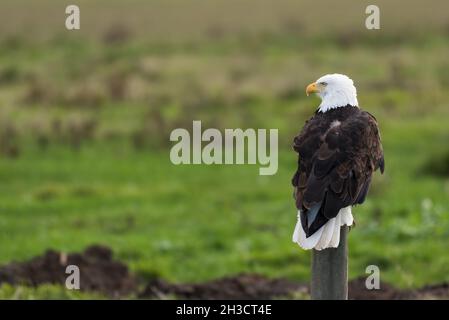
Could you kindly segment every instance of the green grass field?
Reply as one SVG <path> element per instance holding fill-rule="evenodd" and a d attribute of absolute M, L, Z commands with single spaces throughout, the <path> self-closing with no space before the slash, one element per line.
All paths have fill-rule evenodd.
<path fill-rule="evenodd" d="M 310 254 L 290 242 L 296 218 L 290 183 L 298 159 L 289 144 L 318 104 L 318 99 L 304 95 L 304 87 L 324 73 L 341 72 L 349 75 L 357 82 L 360 105 L 375 115 L 379 121 L 385 153 L 386 174 L 376 174 L 367 202 L 354 209 L 357 225 L 349 235 L 350 278 L 364 275 L 367 265 L 375 264 L 380 267 L 382 279 L 399 287 L 410 288 L 449 280 L 447 247 L 449 239 L 449 179 L 442 173 L 431 174 L 436 162 L 448 152 L 449 120 L 449 40 L 447 31 L 437 18 L 428 26 L 432 33 L 409 31 L 404 34 L 398 26 L 375 35 L 345 32 L 347 26 L 336 32 L 301 31 L 293 22 L 281 28 L 276 24 L 266 33 L 258 23 L 253 33 L 223 29 L 227 21 L 220 21 L 220 28 L 204 19 L 205 27 L 194 25 L 183 34 L 174 31 L 182 40 L 165 39 L 153 31 L 147 40 L 138 26 L 117 26 L 98 35 L 66 35 L 56 32 L 39 41 L 25 34 L 6 30 L 0 41 L 0 243 L 0 264 L 28 259 L 50 248 L 66 251 L 78 251 L 93 243 L 109 245 L 133 271 L 147 278 L 159 276 L 172 281 L 201 281 L 242 272 L 256 272 L 272 277 L 285 277 L 306 282 L 310 276 Z M 279 128 L 279 172 L 273 176 L 258 176 L 258 166 L 174 166 L 169 160 L 169 132 L 178 127 L 191 128 L 192 120 L 203 120 L 203 127 L 232 128 Z M 45 297 L 82 298 L 49 287 L 18 296 L 28 298 Z M 0 298 L 14 298 L 17 292 L 8 285 L 0 288 Z M 280 21 L 288 13 L 287 9 L 278 11 Z M 204 28 L 207 36 L 192 37 Z M 86 24 L 93 24 L 90 15 Z"/>

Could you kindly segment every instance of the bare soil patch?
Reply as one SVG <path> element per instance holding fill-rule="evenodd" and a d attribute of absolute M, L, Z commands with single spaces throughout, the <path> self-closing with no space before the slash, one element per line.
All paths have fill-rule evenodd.
<path fill-rule="evenodd" d="M 130 272 L 127 266 L 123 263 L 113 259 L 113 253 L 111 249 L 103 246 L 95 245 L 87 248 L 84 252 L 67 254 L 53 250 L 48 250 L 42 255 L 23 262 L 13 262 L 0 267 L 0 284 L 5 283 L 16 285 L 38 286 L 45 283 L 59 284 L 64 285 L 68 275 L 65 272 L 67 265 L 76 265 L 80 268 L 81 278 L 81 290 L 99 292 L 113 298 L 125 298 L 131 295 L 147 299 L 162 299 L 171 298 L 194 299 L 235 299 L 239 300 L 254 299 L 295 298 L 306 298 L 310 294 L 308 285 L 282 278 L 272 279 L 256 274 L 241 274 L 199 283 L 171 283 L 159 278 L 144 282 Z M 400 290 L 387 283 L 381 283 L 379 290 L 366 290 L 364 277 L 349 281 L 349 298 L 359 300 L 371 300 L 380 299 L 384 300 L 399 299 L 449 299 L 449 283 L 444 283 L 426 286 L 416 290 Z"/>

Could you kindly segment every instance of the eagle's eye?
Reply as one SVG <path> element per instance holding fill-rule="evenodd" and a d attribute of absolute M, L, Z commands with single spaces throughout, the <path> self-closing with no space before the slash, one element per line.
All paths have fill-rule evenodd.
<path fill-rule="evenodd" d="M 323 86 L 327 86 L 327 83 L 325 82 L 319 82 L 318 84 Z"/>

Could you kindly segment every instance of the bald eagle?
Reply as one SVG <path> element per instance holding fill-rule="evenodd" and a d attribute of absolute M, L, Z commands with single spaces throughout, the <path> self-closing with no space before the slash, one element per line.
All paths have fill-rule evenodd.
<path fill-rule="evenodd" d="M 382 174 L 384 170 L 384 159 L 379 130 L 375 117 L 359 108 L 356 89 L 351 79 L 345 75 L 339 74 L 329 74 L 320 78 L 315 82 L 307 86 L 306 94 L 316 93 L 322 101 L 314 115 L 305 124 L 299 135 L 294 138 L 293 148 L 298 154 L 298 167 L 292 179 L 292 184 L 294 188 L 294 197 L 298 211 L 298 219 L 293 235 L 293 241 L 303 248 L 320 250 L 333 247 L 338 247 L 340 239 L 340 228 L 344 225 L 351 226 L 354 221 L 351 210 L 352 206 L 363 203 L 368 192 L 373 172 L 379 168 Z"/>

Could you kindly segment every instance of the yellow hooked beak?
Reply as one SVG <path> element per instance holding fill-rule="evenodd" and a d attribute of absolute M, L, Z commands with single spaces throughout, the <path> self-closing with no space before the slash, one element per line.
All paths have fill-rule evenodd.
<path fill-rule="evenodd" d="M 315 82 L 310 84 L 306 87 L 306 93 L 308 97 L 310 95 L 308 94 L 315 93 L 319 92 L 319 90 L 316 83 Z"/>

